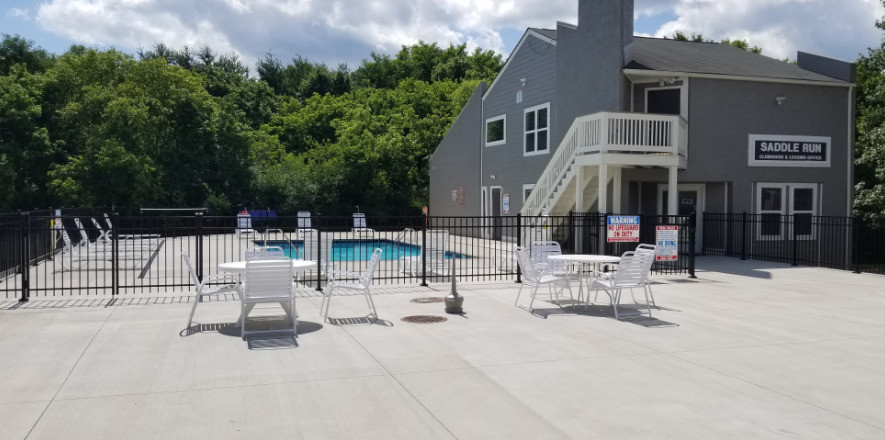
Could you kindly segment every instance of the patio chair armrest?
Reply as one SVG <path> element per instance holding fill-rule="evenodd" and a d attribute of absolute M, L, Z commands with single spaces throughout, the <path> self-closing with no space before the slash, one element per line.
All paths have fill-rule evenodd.
<path fill-rule="evenodd" d="M 211 275 L 204 276 L 203 281 L 204 284 L 211 282 L 215 283 L 226 284 L 237 284 L 241 281 L 238 275 L 230 273 L 219 273 Z"/>

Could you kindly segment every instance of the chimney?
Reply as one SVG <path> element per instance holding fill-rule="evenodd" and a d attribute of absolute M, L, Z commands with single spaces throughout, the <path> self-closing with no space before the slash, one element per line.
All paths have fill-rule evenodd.
<path fill-rule="evenodd" d="M 585 33 L 608 33 L 620 26 L 620 47 L 623 48 L 632 42 L 634 27 L 634 4 L 633 0 L 579 0 L 578 11 L 578 32 Z"/>

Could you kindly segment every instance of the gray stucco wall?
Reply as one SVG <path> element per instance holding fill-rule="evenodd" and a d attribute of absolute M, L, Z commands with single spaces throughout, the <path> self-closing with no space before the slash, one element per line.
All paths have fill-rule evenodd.
<path fill-rule="evenodd" d="M 822 183 L 820 214 L 840 216 L 850 215 L 850 192 L 853 166 L 851 153 L 850 128 L 854 124 L 850 88 L 793 84 L 704 79 L 691 79 L 689 85 L 689 167 L 679 173 L 679 180 L 688 182 L 732 181 L 733 210 L 753 212 L 753 182 Z M 748 165 L 748 134 L 804 136 L 830 136 L 832 150 L 829 168 L 761 167 Z M 778 96 L 787 98 L 780 107 L 776 101 Z"/>
<path fill-rule="evenodd" d="M 430 215 L 441 216 L 480 216 L 480 203 L 481 195 L 479 189 L 480 153 L 482 138 L 482 96 L 488 88 L 484 82 L 478 86 L 430 159 L 430 170 L 429 209 Z M 453 190 L 456 195 L 453 201 Z"/>
<path fill-rule="evenodd" d="M 486 119 L 506 115 L 505 133 L 506 144 L 483 147 L 481 183 L 486 187 L 500 186 L 503 194 L 510 194 L 510 216 L 518 213 L 523 203 L 523 184 L 534 184 L 547 165 L 557 145 L 549 138 L 553 128 L 556 105 L 553 99 L 555 92 L 555 73 L 557 46 L 530 34 L 526 36 L 518 50 L 511 55 L 506 69 L 502 71 L 484 98 L 482 124 L 484 131 Z M 550 102 L 548 119 L 551 130 L 548 134 L 548 153 L 529 156 L 524 155 L 525 109 Z M 517 93 L 522 90 L 522 102 L 517 102 Z M 523 86 L 522 77 L 526 80 Z"/>

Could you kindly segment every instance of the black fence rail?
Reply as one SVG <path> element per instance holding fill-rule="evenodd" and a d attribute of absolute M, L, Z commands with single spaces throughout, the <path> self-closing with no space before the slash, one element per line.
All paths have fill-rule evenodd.
<path fill-rule="evenodd" d="M 421 284 L 450 281 L 453 273 L 460 280 L 519 280 L 519 271 L 513 253 L 517 246 L 547 239 L 559 242 L 566 253 L 600 253 L 616 255 L 635 248 L 637 243 L 609 243 L 606 239 L 606 215 L 574 215 L 555 217 L 467 217 L 371 216 L 360 221 L 351 216 L 294 216 L 264 215 L 260 217 L 210 216 L 199 213 L 183 215 L 155 215 L 151 213 L 128 215 L 81 210 L 75 215 L 56 216 L 48 212 L 0 215 L 0 293 L 9 298 L 124 295 L 153 294 L 190 290 L 194 285 L 181 255 L 188 255 L 198 279 L 217 273 L 219 264 L 243 259 L 246 251 L 257 246 L 278 246 L 294 258 L 306 258 L 308 251 L 305 236 L 313 233 L 317 240 L 332 239 L 332 265 L 335 269 L 361 273 L 373 249 L 381 247 L 385 253 L 373 280 L 377 284 Z M 689 217 L 641 216 L 640 242 L 655 243 L 655 225 L 680 225 L 678 261 L 656 262 L 654 272 L 694 274 L 694 229 Z M 303 288 L 322 289 L 326 281 L 323 255 L 309 257 L 319 262 L 316 269 L 298 275 Z M 433 248 L 434 231 L 446 231 L 444 264 L 430 262 L 424 249 Z"/>
<path fill-rule="evenodd" d="M 795 265 L 815 266 L 881 274 L 885 274 L 885 227 L 880 224 L 865 222 L 857 218 L 801 215 L 753 214 L 744 213 L 730 214 L 704 213 L 703 250 L 705 254 L 730 256 L 748 259 L 780 262 Z"/>

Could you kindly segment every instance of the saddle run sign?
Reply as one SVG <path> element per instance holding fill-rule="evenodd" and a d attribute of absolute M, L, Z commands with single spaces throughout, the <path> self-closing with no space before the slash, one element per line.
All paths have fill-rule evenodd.
<path fill-rule="evenodd" d="M 640 221 L 638 216 L 607 216 L 607 242 L 639 242 Z"/>

